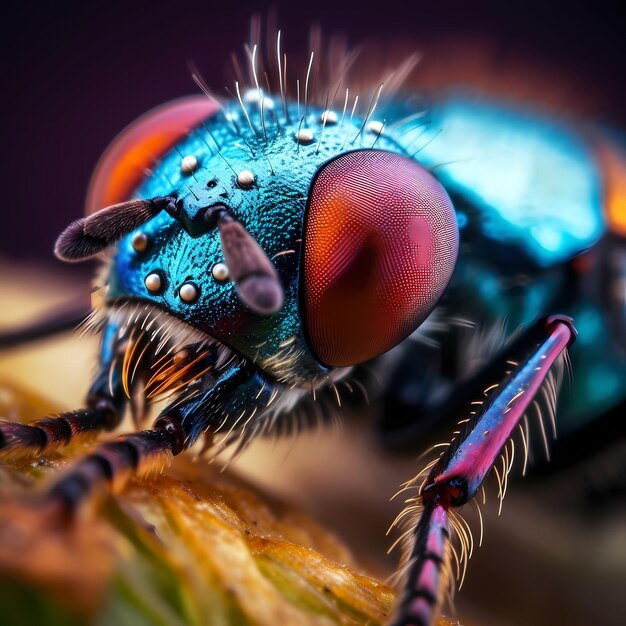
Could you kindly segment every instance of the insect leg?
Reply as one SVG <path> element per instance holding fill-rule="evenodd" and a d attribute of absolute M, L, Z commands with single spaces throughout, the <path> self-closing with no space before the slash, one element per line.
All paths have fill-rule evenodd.
<path fill-rule="evenodd" d="M 503 381 L 491 388 L 479 412 L 468 420 L 463 431 L 450 444 L 432 468 L 428 476 L 420 487 L 417 497 L 409 500 L 409 509 L 400 516 L 411 524 L 410 511 L 423 508 L 423 514 L 414 531 L 409 526 L 410 551 L 408 557 L 408 575 L 401 596 L 398 615 L 393 626 L 430 626 L 434 622 L 442 596 L 447 586 L 447 576 L 442 574 L 450 553 L 448 524 L 453 525 L 452 510 L 467 503 L 473 498 L 508 442 L 511 435 L 546 381 L 551 368 L 575 338 L 575 331 L 569 318 L 553 316 L 541 320 L 524 334 L 526 351 L 518 353 L 516 361 L 508 361 L 512 369 Z"/>
<path fill-rule="evenodd" d="M 442 504 L 432 501 L 427 504 L 422 511 L 420 520 L 415 531 L 413 547 L 410 556 L 408 573 L 397 619 L 393 622 L 393 626 L 429 626 L 435 622 L 442 592 L 449 587 L 449 571 L 447 563 L 449 559 L 450 543 L 448 511 Z"/>
<path fill-rule="evenodd" d="M 57 448 L 87 437 L 95 437 L 99 432 L 115 429 L 120 423 L 126 401 L 121 382 L 121 374 L 122 364 L 118 354 L 122 341 L 119 337 L 118 327 L 110 321 L 104 329 L 98 370 L 90 388 L 84 408 L 54 416 L 42 418 L 26 424 L 15 422 L 0 422 L 0 458 L 18 459 L 43 455 Z"/>
<path fill-rule="evenodd" d="M 54 510 L 71 519 L 78 510 L 107 488 L 121 489 L 132 476 L 161 472 L 167 465 L 171 457 L 179 454 L 190 447 L 204 431 L 216 430 L 236 419 L 241 407 L 248 409 L 265 405 L 272 393 L 272 386 L 258 371 L 250 367 L 236 365 L 222 375 L 214 385 L 184 401 L 175 402 L 164 410 L 154 423 L 153 429 L 121 436 L 117 441 L 100 444 L 90 453 L 79 460 L 58 478 L 44 494 L 44 500 Z"/>
<path fill-rule="evenodd" d="M 384 419 L 380 426 L 381 437 L 385 445 L 395 452 L 413 454 L 421 452 L 430 445 L 446 439 L 461 415 L 478 395 L 483 397 L 482 390 L 505 379 L 511 369 L 511 362 L 519 362 L 541 332 L 540 321 L 512 340 L 495 339 L 503 343 L 502 347 L 479 368 L 468 376 L 464 375 L 463 366 L 453 357 L 451 362 L 441 367 L 451 371 L 442 384 L 449 391 L 442 393 L 439 389 L 442 375 L 437 371 L 432 377 L 419 371 L 426 359 L 435 357 L 443 352 L 454 352 L 454 346 L 459 340 L 458 334 L 453 333 L 446 344 L 436 349 L 433 354 L 421 352 L 408 352 L 398 368 L 410 396 L 416 395 L 420 399 L 412 398 L 403 400 L 395 395 L 397 389 L 387 394 L 383 402 Z M 434 397 L 426 399 L 420 396 L 422 390 L 429 385 L 435 388 Z M 418 383 L 416 393 L 412 388 L 416 387 L 411 380 Z"/>

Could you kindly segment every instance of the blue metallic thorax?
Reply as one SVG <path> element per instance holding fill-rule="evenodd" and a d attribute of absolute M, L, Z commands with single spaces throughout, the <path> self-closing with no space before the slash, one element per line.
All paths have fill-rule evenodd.
<path fill-rule="evenodd" d="M 604 232 L 601 178 L 597 163 L 587 145 L 570 127 L 552 118 L 541 117 L 526 110 L 489 104 L 465 97 L 456 97 L 440 102 L 427 111 L 427 122 L 421 132 L 409 134 L 416 157 L 426 167 L 435 168 L 435 174 L 449 192 L 475 208 L 481 231 L 486 239 L 518 248 L 533 263 L 541 267 L 549 267 L 568 260 L 594 244 Z"/>
<path fill-rule="evenodd" d="M 288 120 L 282 113 L 264 110 L 265 131 L 257 104 L 247 105 L 251 128 L 238 103 L 233 103 L 228 109 L 207 120 L 164 157 L 137 191 L 137 196 L 145 198 L 167 195 L 177 196 L 189 223 L 198 223 L 198 231 L 187 232 L 179 221 L 163 213 L 139 229 L 148 236 L 149 247 L 137 253 L 132 246 L 133 233 L 120 242 L 110 273 L 109 300 L 135 298 L 148 301 L 214 337 L 270 370 L 274 362 L 288 356 L 291 363 L 287 378 L 295 371 L 301 380 L 323 374 L 327 371 L 311 356 L 305 344 L 299 309 L 299 275 L 304 219 L 309 188 L 316 172 L 322 164 L 346 151 L 371 147 L 399 151 L 394 142 L 362 129 L 362 119 L 344 119 L 342 123 L 324 125 L 321 119 L 322 110 L 309 106 L 306 117 L 290 104 Z M 202 228 L 201 217 L 205 209 L 217 203 L 224 203 L 274 262 L 285 291 L 285 302 L 282 310 L 269 319 L 253 314 L 238 299 L 232 282 L 217 282 L 211 274 L 212 267 L 223 260 L 217 228 Z M 155 271 L 162 272 L 165 283 L 164 291 L 157 295 L 149 293 L 144 283 L 146 276 Z M 193 281 L 200 289 L 197 301 L 190 304 L 181 300 L 178 289 L 186 281 Z M 199 168 L 190 175 L 181 171 L 181 159 L 191 154 L 199 161 Z M 241 188 L 237 181 L 238 173 L 245 170 L 253 172 L 256 180 L 251 188 Z M 314 139 L 308 145 L 298 142 L 295 135 L 301 129 L 311 129 Z"/>

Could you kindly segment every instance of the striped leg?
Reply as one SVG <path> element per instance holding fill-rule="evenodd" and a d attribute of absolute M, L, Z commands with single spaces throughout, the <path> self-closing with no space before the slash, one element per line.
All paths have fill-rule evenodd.
<path fill-rule="evenodd" d="M 411 542 L 407 563 L 407 575 L 394 626 L 431 626 L 436 618 L 442 598 L 448 586 L 447 562 L 451 553 L 448 526 L 459 526 L 454 517 L 453 510 L 471 501 L 502 453 L 509 459 L 507 444 L 531 404 L 546 386 L 556 393 L 549 375 L 551 368 L 575 338 L 575 331 L 569 318 L 554 316 L 539 322 L 523 335 L 500 359 L 512 369 L 503 381 L 493 385 L 485 392 L 486 398 L 477 414 L 464 421 L 465 429 L 456 437 L 433 465 L 429 475 L 420 486 L 418 496 L 409 500 L 409 508 L 399 517 L 412 525 L 410 512 L 422 508 L 422 517 L 413 529 L 409 526 L 408 538 Z M 507 474 L 511 464 L 507 463 Z"/>
<path fill-rule="evenodd" d="M 89 392 L 85 408 L 55 416 L 42 418 L 26 424 L 13 422 L 0 422 L 0 460 L 31 458 L 44 455 L 72 442 L 95 437 L 99 432 L 112 430 L 120 424 L 127 399 L 124 393 L 122 383 L 122 360 L 119 355 L 123 350 L 124 341 L 120 339 L 117 326 L 109 323 L 103 331 L 99 367 Z"/>
<path fill-rule="evenodd" d="M 179 429 L 162 427 L 123 436 L 116 441 L 99 445 L 90 453 L 78 461 L 48 488 L 43 497 L 44 510 L 52 511 L 68 521 L 72 519 L 82 506 L 110 488 L 121 489 L 134 474 L 138 476 L 164 471 L 178 445 Z"/>
<path fill-rule="evenodd" d="M 441 594 L 449 586 L 448 562 L 450 550 L 448 520 L 448 511 L 440 503 L 430 502 L 423 510 L 415 534 L 414 544 L 409 557 L 410 566 L 397 624 L 429 625 L 434 623 L 437 616 L 437 609 L 441 602 Z"/>
<path fill-rule="evenodd" d="M 82 507 L 108 489 L 120 490 L 131 477 L 164 471 L 171 458 L 189 448 L 203 432 L 218 430 L 222 427 L 231 428 L 241 417 L 241 407 L 245 408 L 246 415 L 254 415 L 259 408 L 266 405 L 274 390 L 273 385 L 253 369 L 242 366 L 234 366 L 218 379 L 216 383 L 185 401 L 178 401 L 166 408 L 154 423 L 153 429 L 122 436 L 117 441 L 99 444 L 91 453 L 80 459 L 57 479 L 43 494 L 46 509 L 62 513 L 64 518 L 71 520 Z"/>
<path fill-rule="evenodd" d="M 0 459 L 12 459 L 31 458 L 47 454 L 62 446 L 68 445 L 72 442 L 95 437 L 99 432 L 113 429 L 120 423 L 120 415 L 118 410 L 111 400 L 103 398 L 94 401 L 92 406 L 56 416 L 39 419 L 26 424 L 15 422 L 0 422 Z"/>

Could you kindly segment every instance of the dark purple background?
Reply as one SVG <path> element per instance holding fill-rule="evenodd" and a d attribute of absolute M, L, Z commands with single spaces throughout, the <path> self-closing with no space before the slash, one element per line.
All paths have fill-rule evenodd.
<path fill-rule="evenodd" d="M 110 1 L 106 2 L 55 3 L 55 7 L 15 6 L 2 16 L 2 162 L 3 198 L 0 256 L 54 262 L 51 250 L 56 236 L 70 220 L 80 215 L 90 174 L 104 148 L 125 125 L 150 108 L 169 99 L 196 91 L 187 71 L 187 60 L 194 60 L 216 91 L 226 83 L 225 67 L 230 51 L 239 51 L 247 39 L 249 15 L 267 8 L 264 4 L 243 1 L 214 3 L 183 0 L 167 3 Z M 620 10 L 602 1 L 585 4 L 537 2 L 485 2 L 478 9 L 468 1 L 403 2 L 384 0 L 375 5 L 316 1 L 275 3 L 288 49 L 306 41 L 310 24 L 317 19 L 325 32 L 343 31 L 354 44 L 364 39 L 392 40 L 396 37 L 413 37 L 418 47 L 421 37 L 442 34 L 484 34 L 494 38 L 503 49 L 527 52 L 576 74 L 585 88 L 601 91 L 607 100 L 606 115 L 623 125 L 626 117 L 625 56 L 623 41 L 626 23 Z"/>

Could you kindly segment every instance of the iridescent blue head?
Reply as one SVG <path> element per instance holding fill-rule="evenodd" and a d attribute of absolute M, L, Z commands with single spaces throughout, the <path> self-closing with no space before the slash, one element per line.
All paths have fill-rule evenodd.
<path fill-rule="evenodd" d="M 386 132 L 384 122 L 344 112 L 267 98 L 254 89 L 241 100 L 225 103 L 215 114 L 201 121 L 155 164 L 133 195 L 140 199 L 166 198 L 117 243 L 108 271 L 106 302 L 111 309 L 129 301 L 153 306 L 221 342 L 279 382 L 294 384 L 327 380 L 329 369 L 354 365 L 384 353 L 409 335 L 429 314 L 448 283 L 457 258 L 458 233 L 453 208 L 439 183 L 407 154 L 392 129 Z M 215 217 L 216 212 L 231 218 L 270 259 L 285 297 L 278 311 L 260 312 L 243 301 L 225 253 L 223 233 Z M 80 233 L 88 231 L 83 220 Z"/>

